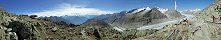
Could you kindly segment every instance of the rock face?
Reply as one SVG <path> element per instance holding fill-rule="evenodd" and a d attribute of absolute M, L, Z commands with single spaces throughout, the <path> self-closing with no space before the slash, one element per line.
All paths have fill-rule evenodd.
<path fill-rule="evenodd" d="M 22 23 L 18 21 L 13 21 L 12 23 L 11 21 L 7 27 L 12 28 L 12 32 L 15 32 L 18 37 L 18 40 L 31 39 L 33 34 L 32 30 L 33 31 L 32 29 L 31 31 L 31 27 L 30 29 L 27 24 Z M 30 39 L 30 37 L 31 37 L 31 38 Z"/>

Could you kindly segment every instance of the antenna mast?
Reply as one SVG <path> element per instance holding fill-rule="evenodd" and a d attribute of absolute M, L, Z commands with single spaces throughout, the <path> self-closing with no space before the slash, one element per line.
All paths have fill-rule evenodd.
<path fill-rule="evenodd" d="M 177 7 L 176 0 L 174 0 L 175 2 L 174 6 L 175 4 L 175 11 Z"/>

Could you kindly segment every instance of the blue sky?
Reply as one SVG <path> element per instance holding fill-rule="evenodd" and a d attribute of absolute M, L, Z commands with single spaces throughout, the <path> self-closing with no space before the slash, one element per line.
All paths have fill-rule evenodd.
<path fill-rule="evenodd" d="M 63 14 L 67 13 L 71 14 L 72 13 L 76 13 L 71 15 L 80 14 L 89 14 L 103 13 L 101 12 L 110 13 L 117 12 L 127 10 L 129 10 L 142 7 L 152 7 L 169 8 L 174 8 L 174 0 L 34 0 L 36 1 L 30 0 L 0 0 L 0 8 L 2 8 L 10 12 L 18 14 L 36 14 L 40 13 L 40 14 L 44 15 L 44 13 L 52 13 L 50 14 L 57 13 L 62 13 L 57 11 L 66 10 Z M 202 9 L 206 7 L 214 1 L 212 0 L 177 0 L 177 10 L 182 11 L 180 10 L 195 9 L 197 8 Z M 75 11 L 75 10 L 78 12 L 69 12 L 71 11 Z M 90 12 L 92 11 L 98 11 L 96 12 Z M 88 11 L 83 11 L 83 10 L 87 10 Z"/>

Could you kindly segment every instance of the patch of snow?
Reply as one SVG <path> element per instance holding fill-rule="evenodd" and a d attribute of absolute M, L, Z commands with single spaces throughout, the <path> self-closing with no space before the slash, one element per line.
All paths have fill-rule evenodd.
<path fill-rule="evenodd" d="M 148 7 L 144 8 L 147 10 L 151 10 L 152 9 Z"/>
<path fill-rule="evenodd" d="M 146 7 L 142 8 L 140 8 L 136 9 L 133 13 L 135 13 L 145 9 L 147 10 L 151 10 L 151 8 L 149 7 L 144 8 Z M 161 8 L 157 7 L 158 9 L 161 13 L 165 13 L 168 9 L 164 8 Z"/>
<path fill-rule="evenodd" d="M 116 30 L 122 32 L 127 29 L 120 27 L 112 27 Z"/>
<path fill-rule="evenodd" d="M 141 11 L 145 9 L 147 10 L 151 10 L 151 8 L 147 7 L 145 8 L 140 8 L 136 9 L 133 13 L 135 13 Z"/>
<path fill-rule="evenodd" d="M 127 30 L 125 28 L 119 27 L 117 27 L 123 30 Z"/>

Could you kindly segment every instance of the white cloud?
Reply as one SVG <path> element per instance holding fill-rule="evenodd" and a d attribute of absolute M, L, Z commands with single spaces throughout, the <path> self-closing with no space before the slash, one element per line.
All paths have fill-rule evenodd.
<path fill-rule="evenodd" d="M 73 16 L 78 15 L 97 15 L 106 14 L 110 14 L 114 12 L 112 11 L 107 11 L 99 9 L 93 8 L 86 8 L 86 5 L 75 5 L 69 4 L 63 3 L 65 4 L 62 4 L 57 7 L 50 10 L 44 10 L 39 12 L 33 13 L 29 13 L 29 15 L 33 15 L 44 16 L 58 16 L 71 15 Z"/>

